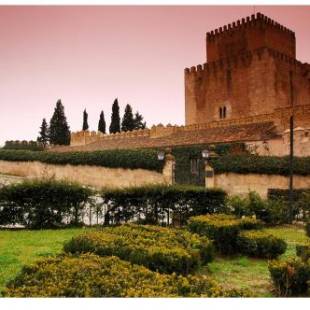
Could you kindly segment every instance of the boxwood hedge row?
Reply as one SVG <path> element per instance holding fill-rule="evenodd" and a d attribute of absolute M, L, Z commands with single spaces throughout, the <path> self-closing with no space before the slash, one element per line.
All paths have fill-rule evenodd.
<path fill-rule="evenodd" d="M 188 274 L 196 270 L 201 266 L 211 261 L 213 257 L 213 244 L 205 237 L 200 237 L 185 230 L 145 225 L 121 225 L 121 226 L 105 228 L 97 231 L 84 233 L 65 244 L 64 249 L 66 252 L 76 254 L 90 252 L 102 256 L 116 256 L 133 263 L 143 265 L 151 270 L 163 273 L 169 273 Z"/>
<path fill-rule="evenodd" d="M 157 151 L 150 149 L 128 150 L 111 150 L 87 152 L 66 152 L 62 153 L 50 152 L 38 152 L 22 150 L 2 150 L 0 152 L 0 160 L 15 161 L 37 161 L 50 164 L 63 165 L 69 164 L 74 165 L 82 165 L 101 166 L 113 168 L 138 169 L 144 169 L 158 171 L 162 171 L 164 163 L 157 159 Z"/>
<path fill-rule="evenodd" d="M 162 171 L 164 162 L 157 159 L 157 154 L 158 150 L 154 149 L 114 150 L 110 150 L 86 152 L 68 152 L 64 153 L 48 152 L 39 152 L 23 150 L 8 150 L 2 149 L 0 152 L 0 160 L 15 161 L 39 161 L 45 163 L 63 165 L 67 164 L 76 165 L 91 165 L 109 167 L 113 168 L 144 169 L 158 171 Z M 223 153 L 225 154 L 217 158 L 210 161 L 216 173 L 222 173 L 231 172 L 245 174 L 253 173 L 264 174 L 289 175 L 289 157 L 260 156 L 245 154 L 236 155 Z M 190 160 L 193 158 L 201 158 L 201 150 L 206 147 L 200 146 L 195 147 L 177 147 L 171 150 L 176 159 L 176 179 L 178 183 L 188 184 L 191 183 L 190 176 Z M 310 167 L 310 157 L 295 157 L 293 164 L 294 173 L 298 175 L 309 175 Z"/>
<path fill-rule="evenodd" d="M 206 276 L 179 276 L 175 274 L 170 275 L 153 272 L 142 266 L 136 265 L 123 261 L 116 257 L 101 257 L 90 254 L 85 254 L 78 256 L 60 256 L 39 261 L 32 265 L 24 267 L 21 273 L 13 280 L 9 283 L 2 293 L 6 297 L 234 297 L 249 296 L 247 292 L 232 290 L 225 290 L 218 285 L 215 281 Z"/>

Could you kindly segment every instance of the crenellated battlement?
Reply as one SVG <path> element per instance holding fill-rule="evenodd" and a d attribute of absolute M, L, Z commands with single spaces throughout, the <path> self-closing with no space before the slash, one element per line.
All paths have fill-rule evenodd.
<path fill-rule="evenodd" d="M 202 72 L 206 72 L 210 73 L 222 70 L 231 69 L 237 67 L 244 66 L 242 67 L 250 66 L 253 60 L 262 60 L 264 56 L 270 56 L 283 62 L 288 63 L 304 71 L 310 71 L 310 64 L 300 62 L 294 58 L 287 55 L 271 48 L 264 47 L 251 51 L 247 51 L 239 55 L 234 57 L 221 59 L 190 67 L 184 69 L 185 75 L 196 74 Z"/>
<path fill-rule="evenodd" d="M 289 34 L 295 37 L 295 33 L 291 30 L 285 27 L 277 22 L 266 16 L 261 13 L 257 13 L 237 21 L 218 28 L 209 32 L 207 32 L 207 40 L 209 41 L 213 41 L 219 36 L 223 35 L 230 34 L 233 32 L 238 31 L 238 32 L 243 29 L 250 27 L 262 26 L 262 25 L 274 27 L 274 28 Z"/>

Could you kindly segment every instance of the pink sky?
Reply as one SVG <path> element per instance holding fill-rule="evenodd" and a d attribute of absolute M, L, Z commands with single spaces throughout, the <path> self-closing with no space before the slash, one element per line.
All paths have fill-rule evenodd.
<path fill-rule="evenodd" d="M 0 6 L 0 13 L 0 146 L 6 140 L 24 140 L 36 139 L 43 116 L 50 120 L 57 99 L 62 99 L 70 127 L 73 132 L 82 128 L 82 113 L 85 107 L 89 114 L 89 128 L 96 131 L 100 112 L 104 110 L 107 123 L 109 126 L 112 103 L 115 97 L 119 98 L 122 114 L 126 104 L 129 103 L 144 116 L 148 126 L 160 123 L 184 124 L 184 83 L 183 76 L 184 68 L 205 62 L 205 33 L 218 27 L 254 13 L 252 6 L 220 6 L 131 7 L 88 6 L 54 7 L 16 7 Z M 309 38 L 310 20 L 310 7 L 294 6 L 256 6 L 256 11 L 264 14 L 295 31 L 297 42 L 297 58 L 303 62 L 310 62 L 310 42 Z"/>

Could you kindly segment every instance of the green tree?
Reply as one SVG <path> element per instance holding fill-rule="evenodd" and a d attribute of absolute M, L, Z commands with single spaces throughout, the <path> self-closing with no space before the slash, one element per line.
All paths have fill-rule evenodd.
<path fill-rule="evenodd" d="M 88 113 L 86 112 L 86 108 L 83 113 L 83 125 L 82 130 L 85 131 L 89 129 L 88 120 Z"/>
<path fill-rule="evenodd" d="M 50 144 L 55 145 L 69 145 L 70 143 L 70 132 L 66 117 L 64 111 L 64 107 L 61 101 L 62 100 L 58 100 L 55 107 L 53 115 L 50 121 L 49 130 L 49 138 Z"/>
<path fill-rule="evenodd" d="M 146 122 L 143 122 L 143 116 L 137 112 L 136 111 L 134 118 L 134 129 L 145 129 L 146 127 Z"/>
<path fill-rule="evenodd" d="M 119 108 L 118 99 L 116 98 L 112 106 L 112 111 L 110 127 L 109 129 L 110 133 L 113 133 L 120 132 L 120 121 Z"/>
<path fill-rule="evenodd" d="M 44 117 L 40 128 L 40 130 L 39 135 L 37 139 L 38 143 L 39 142 L 45 149 L 47 145 L 49 140 L 48 133 L 48 126 L 45 118 Z"/>
<path fill-rule="evenodd" d="M 106 125 L 104 116 L 104 112 L 102 111 L 101 110 L 98 126 L 98 131 L 99 131 L 105 134 L 106 132 Z"/>
<path fill-rule="evenodd" d="M 134 117 L 133 116 L 132 108 L 128 103 L 125 108 L 124 116 L 123 116 L 121 129 L 126 132 L 127 131 L 131 131 L 135 129 Z"/>

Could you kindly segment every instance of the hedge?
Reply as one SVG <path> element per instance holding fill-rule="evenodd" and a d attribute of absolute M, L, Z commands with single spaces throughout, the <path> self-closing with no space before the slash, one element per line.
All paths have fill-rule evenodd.
<path fill-rule="evenodd" d="M 118 227 L 104 228 L 99 231 L 89 232 L 74 238 L 64 245 L 65 252 L 74 254 L 79 253 L 91 252 L 101 256 L 117 256 L 122 259 L 127 260 L 133 263 L 143 265 L 151 270 L 163 273 L 169 273 L 188 274 L 196 270 L 202 265 L 211 261 L 213 257 L 213 247 L 211 242 L 207 239 L 183 230 L 151 226 L 123 225 Z"/>
<path fill-rule="evenodd" d="M 0 190 L 0 225 L 8 225 L 21 224 L 28 228 L 32 228 L 36 229 L 62 227 L 65 225 L 65 218 L 76 225 L 81 221 L 81 212 L 91 193 L 90 190 L 79 185 L 65 182 L 58 182 L 50 180 L 44 180 L 42 181 L 28 181 L 3 187 Z"/>
<path fill-rule="evenodd" d="M 87 152 L 66 152 L 62 153 L 50 152 L 40 152 L 17 150 L 0 150 L 0 160 L 15 161 L 37 161 L 50 164 L 64 165 L 68 164 L 75 165 L 82 165 L 101 166 L 113 168 L 138 169 L 144 169 L 157 171 L 161 172 L 163 168 L 164 162 L 157 159 L 157 151 L 150 149 L 141 149 L 137 150 L 110 150 Z"/>
<path fill-rule="evenodd" d="M 285 252 L 287 245 L 285 241 L 279 238 L 277 238 L 270 234 L 263 231 L 250 230 L 248 231 L 242 231 L 237 238 L 237 246 L 240 253 L 250 256 L 261 258 L 265 258 L 272 259 L 277 257 Z"/>
<path fill-rule="evenodd" d="M 237 238 L 241 229 L 252 229 L 260 227 L 260 223 L 255 219 L 246 217 L 241 219 L 231 215 L 221 214 L 215 214 L 213 215 L 203 215 L 199 216 L 191 217 L 188 222 L 188 226 L 189 230 L 200 235 L 205 236 L 213 240 L 216 247 L 221 253 L 226 254 L 232 254 L 238 251 L 237 243 L 236 245 Z"/>
<path fill-rule="evenodd" d="M 264 156 L 250 155 L 226 155 L 220 157 L 216 159 L 211 159 L 211 165 L 213 166 L 216 173 L 225 173 L 230 172 L 242 174 L 256 173 L 257 174 L 271 174 L 288 176 L 290 171 L 289 170 L 289 157 Z M 310 157 L 295 157 L 293 161 L 293 168 L 294 174 L 299 175 L 310 175 Z"/>
<path fill-rule="evenodd" d="M 206 276 L 192 276 L 184 277 L 182 276 L 161 274 L 153 272 L 142 266 L 136 265 L 123 261 L 116 257 L 101 257 L 90 254 L 85 254 L 80 256 L 59 256 L 55 258 L 50 258 L 37 262 L 33 265 L 24 267 L 21 273 L 7 285 L 3 292 L 4 297 L 242 297 L 240 296 L 249 297 L 248 293 L 236 290 L 226 291 L 219 286 L 215 281 Z"/>
<path fill-rule="evenodd" d="M 243 197 L 237 196 L 232 196 L 227 199 L 227 206 L 231 213 L 240 217 L 245 215 L 246 216 L 254 216 L 262 221 L 266 224 L 271 225 L 276 225 L 290 223 L 293 221 L 300 212 L 301 206 L 294 205 L 292 209 L 289 206 L 286 201 L 279 199 L 263 199 L 255 192 L 250 192 L 247 196 Z"/>
<path fill-rule="evenodd" d="M 63 153 L 49 152 L 41 152 L 22 150 L 8 150 L 2 149 L 0 152 L 0 160 L 15 161 L 39 161 L 45 163 L 63 165 L 67 164 L 76 165 L 91 165 L 108 167 L 113 168 L 144 169 L 162 172 L 164 161 L 159 161 L 157 157 L 158 150 L 152 149 L 118 150 L 110 150 L 86 152 L 67 152 Z M 289 157 L 262 156 L 250 155 L 246 154 L 240 155 L 235 155 L 231 154 L 221 156 L 216 159 L 211 159 L 211 165 L 214 167 L 215 173 L 224 173 L 231 172 L 245 174 L 253 173 L 266 174 L 289 175 Z M 190 158 L 201 158 L 201 151 L 205 146 L 198 147 L 175 147 L 172 152 L 176 159 L 176 183 L 189 184 L 194 182 L 190 173 Z M 310 167 L 310 157 L 294 157 L 294 174 L 301 175 L 309 175 Z"/>
<path fill-rule="evenodd" d="M 39 143 L 36 141 L 20 141 L 16 140 L 18 141 L 6 141 L 4 146 L 3 149 L 14 150 L 22 150 L 39 151 L 43 151 L 44 147 Z"/>
<path fill-rule="evenodd" d="M 188 218 L 194 215 L 223 212 L 226 211 L 225 201 L 226 197 L 226 193 L 219 189 L 212 189 L 208 190 L 203 187 L 174 185 L 176 186 L 168 186 L 150 186 L 121 189 L 106 189 L 101 194 L 104 202 L 108 207 L 105 219 L 105 224 L 116 224 L 126 222 L 130 220 L 136 220 L 141 223 L 152 224 L 168 223 L 172 220 L 175 225 L 181 225 L 185 224 Z"/>
<path fill-rule="evenodd" d="M 278 296 L 283 296 L 287 297 L 292 296 L 306 296 L 309 292 L 310 270 L 310 266 L 309 262 L 303 262 L 302 260 L 294 258 L 287 261 L 280 261 L 276 260 L 270 262 L 268 267 L 270 272 L 271 278 L 273 282 L 276 292 Z"/>

